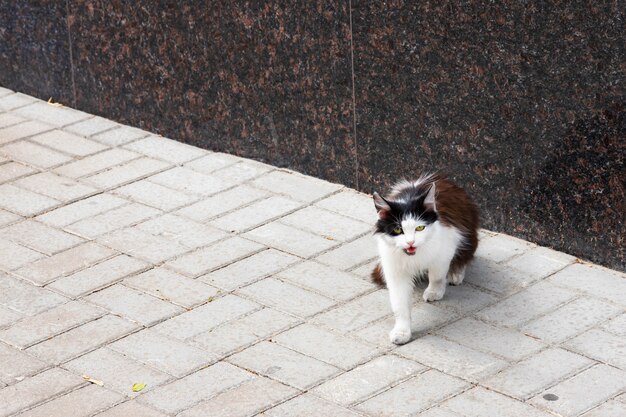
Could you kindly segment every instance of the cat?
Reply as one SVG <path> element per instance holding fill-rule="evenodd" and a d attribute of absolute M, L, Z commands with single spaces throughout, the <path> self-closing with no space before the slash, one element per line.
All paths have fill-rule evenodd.
<path fill-rule="evenodd" d="M 388 288 L 391 306 L 395 317 L 395 325 L 389 334 L 392 344 L 405 344 L 411 339 L 411 320 L 410 313 L 415 280 L 428 273 L 429 284 L 423 294 L 423 299 L 428 302 L 442 299 L 448 282 L 453 285 L 460 285 L 464 278 L 466 266 L 472 259 L 478 245 L 479 212 L 477 207 L 465 191 L 443 176 L 436 174 L 428 174 L 420 177 L 415 181 L 402 180 L 396 184 L 385 198 L 374 192 L 373 199 L 378 215 L 375 230 L 380 258 L 372 273 L 372 281 Z"/>

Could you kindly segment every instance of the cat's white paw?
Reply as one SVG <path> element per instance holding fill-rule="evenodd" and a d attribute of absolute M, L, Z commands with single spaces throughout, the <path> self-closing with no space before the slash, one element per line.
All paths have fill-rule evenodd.
<path fill-rule="evenodd" d="M 424 291 L 423 296 L 424 301 L 428 302 L 433 301 L 437 301 L 442 299 L 445 293 L 445 286 L 442 288 L 431 288 L 431 286 L 430 286 Z"/>
<path fill-rule="evenodd" d="M 462 284 L 463 281 L 465 276 L 465 268 L 464 266 L 461 270 L 456 272 L 456 273 L 448 275 L 448 282 L 452 285 L 458 285 Z"/>
<path fill-rule="evenodd" d="M 389 334 L 390 340 L 393 343 L 397 345 L 401 345 L 406 343 L 410 341 L 411 337 L 411 332 L 410 328 L 406 327 L 394 327 Z"/>

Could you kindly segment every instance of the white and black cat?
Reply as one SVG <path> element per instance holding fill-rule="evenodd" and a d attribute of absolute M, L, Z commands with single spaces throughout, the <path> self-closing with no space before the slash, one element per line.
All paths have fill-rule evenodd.
<path fill-rule="evenodd" d="M 479 216 L 477 207 L 464 190 L 454 184 L 450 180 L 438 175 L 424 175 L 414 182 L 402 181 L 395 185 L 385 199 L 375 192 L 373 197 L 378 214 L 375 233 L 377 237 L 380 261 L 372 273 L 373 282 L 388 288 L 392 310 L 395 316 L 395 325 L 390 334 L 391 343 L 403 344 L 411 339 L 411 320 L 410 313 L 415 280 L 423 274 L 428 274 L 429 284 L 423 295 L 424 301 L 436 301 L 443 297 L 448 283 L 458 285 L 463 282 L 466 266 L 473 257 L 478 244 L 477 232 L 479 225 Z"/>

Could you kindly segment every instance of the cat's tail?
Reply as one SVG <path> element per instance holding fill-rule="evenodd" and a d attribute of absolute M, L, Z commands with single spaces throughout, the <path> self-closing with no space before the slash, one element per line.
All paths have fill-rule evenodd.
<path fill-rule="evenodd" d="M 384 278 L 381 266 L 379 262 L 374 268 L 371 274 L 371 278 L 372 282 L 383 288 L 386 288 L 386 284 Z"/>

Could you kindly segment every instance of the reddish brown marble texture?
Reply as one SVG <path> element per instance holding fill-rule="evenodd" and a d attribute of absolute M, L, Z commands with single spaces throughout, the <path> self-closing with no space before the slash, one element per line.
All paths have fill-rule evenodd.
<path fill-rule="evenodd" d="M 27 2 L 0 2 L 0 84 L 44 98 L 52 96 L 69 103 L 75 95 L 76 107 L 209 149 L 225 151 L 293 169 L 367 191 L 383 189 L 399 178 L 430 170 L 440 170 L 465 187 L 481 207 L 484 227 L 505 232 L 619 269 L 626 269 L 625 241 L 626 48 L 624 40 L 626 15 L 622 2 L 556 2 L 406 1 L 368 2 L 358 0 L 297 2 L 276 0 L 244 2 L 105 1 Z"/>

